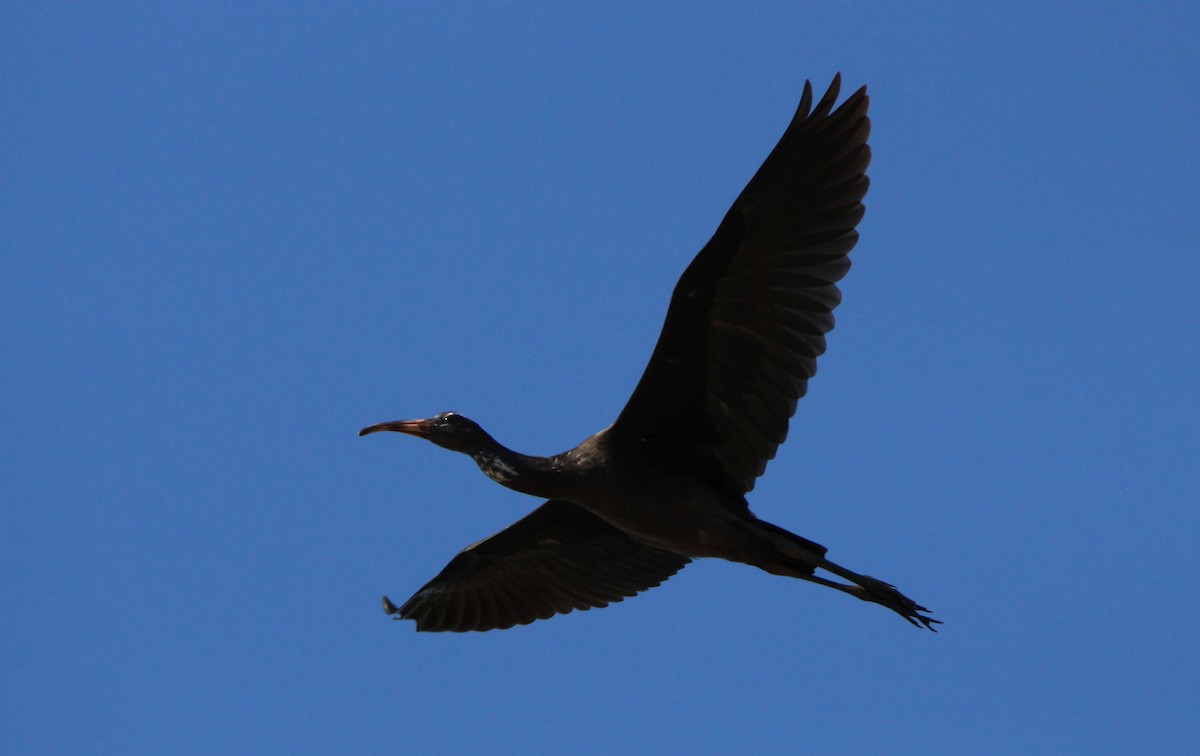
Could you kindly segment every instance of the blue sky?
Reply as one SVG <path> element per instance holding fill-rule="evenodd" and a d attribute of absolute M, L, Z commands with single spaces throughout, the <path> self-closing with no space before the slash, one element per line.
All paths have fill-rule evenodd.
<path fill-rule="evenodd" d="M 7 3 L 2 11 L 0 392 L 4 429 L 0 473 L 0 750 L 11 752 L 560 752 L 756 753 L 1183 752 L 1200 738 L 1200 698 L 1198 292 L 1200 11 L 1188 4 L 895 4 L 264 4 L 214 3 Z M 894 582 L 947 622 L 939 635 L 917 632 L 886 610 L 744 566 L 704 561 L 636 600 L 499 633 L 427 636 L 383 616 L 378 597 L 406 598 L 463 546 L 519 518 L 537 502 L 487 481 L 468 459 L 402 436 L 356 437 L 364 424 L 458 409 L 525 453 L 562 452 L 615 418 L 649 357 L 673 283 L 784 129 L 807 77 L 821 90 L 840 69 L 848 92 L 865 82 L 872 93 L 872 185 L 836 328 L 787 442 L 750 499 L 757 514 L 826 545 L 835 561 Z"/>

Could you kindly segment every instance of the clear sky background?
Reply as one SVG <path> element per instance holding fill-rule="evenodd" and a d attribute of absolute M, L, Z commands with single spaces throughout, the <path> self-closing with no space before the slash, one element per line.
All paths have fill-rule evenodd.
<path fill-rule="evenodd" d="M 1182 752 L 1200 740 L 1199 251 L 1200 12 L 1195 3 L 1010 3 L 723 3 L 6 3 L 0 13 L 0 243 L 0 439 L 0 750 L 7 752 L 795 753 Z M 826 545 L 835 561 L 895 583 L 946 621 L 940 634 L 920 633 L 883 608 L 737 564 L 703 561 L 635 600 L 500 633 L 421 635 L 381 613 L 380 595 L 403 601 L 465 545 L 519 518 L 538 503 L 486 480 L 468 459 L 404 436 L 355 436 L 369 423 L 460 410 L 521 452 L 559 453 L 613 420 L 649 359 L 674 282 L 782 132 L 809 77 L 820 92 L 840 69 L 847 93 L 866 82 L 872 95 L 872 186 L 835 330 L 785 445 L 750 499 L 757 514 Z"/>

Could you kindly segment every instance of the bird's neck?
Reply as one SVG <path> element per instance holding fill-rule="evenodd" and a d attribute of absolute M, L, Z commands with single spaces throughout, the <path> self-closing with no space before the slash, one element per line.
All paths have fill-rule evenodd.
<path fill-rule="evenodd" d="M 487 476 L 504 486 L 523 493 L 548 498 L 572 499 L 583 483 L 584 474 L 569 462 L 566 455 L 557 455 L 553 457 L 542 457 L 520 454 L 490 439 L 491 443 L 470 455 Z"/>

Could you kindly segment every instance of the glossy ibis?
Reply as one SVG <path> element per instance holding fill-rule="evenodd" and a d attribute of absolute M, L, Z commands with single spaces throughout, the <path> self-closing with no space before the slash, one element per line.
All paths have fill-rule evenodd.
<path fill-rule="evenodd" d="M 754 516 L 745 498 L 785 438 L 790 420 L 824 349 L 840 294 L 836 283 L 847 273 L 868 186 L 868 99 L 864 86 L 834 109 L 840 86 L 840 74 L 813 109 L 810 82 L 787 130 L 676 285 L 659 340 L 640 382 L 615 422 L 567 452 L 545 458 L 508 450 L 470 419 L 450 411 L 428 419 L 379 423 L 359 432 L 395 431 L 424 438 L 439 446 L 471 456 L 486 475 L 506 487 L 549 500 L 517 523 L 461 551 L 442 571 L 399 608 L 384 597 L 387 613 L 415 620 L 420 631 L 480 631 L 506 628 L 578 609 L 602 607 L 660 584 L 697 557 L 718 557 L 827 586 L 893 610 L 918 627 L 934 629 L 927 610 L 882 581 L 853 572 L 826 560 L 826 548 Z M 815 574 L 818 569 L 849 582 L 844 583 Z"/>

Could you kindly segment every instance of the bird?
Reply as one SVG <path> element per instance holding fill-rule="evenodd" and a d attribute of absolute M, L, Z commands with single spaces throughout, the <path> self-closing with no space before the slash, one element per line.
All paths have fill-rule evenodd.
<path fill-rule="evenodd" d="M 568 451 L 550 456 L 531 456 L 508 449 L 462 413 L 444 412 L 426 419 L 383 422 L 361 429 L 359 436 L 388 431 L 411 435 L 471 457 L 486 476 L 507 488 L 547 500 L 518 522 L 465 548 L 400 607 L 384 596 L 384 610 L 395 619 L 414 619 L 417 631 L 483 631 L 505 629 L 577 610 L 605 607 L 661 584 L 696 558 L 721 558 L 828 587 L 890 609 L 917 627 L 935 631 L 940 621 L 889 583 L 845 568 L 826 559 L 827 548 L 753 515 L 746 498 L 786 437 L 790 421 L 824 350 L 841 296 L 837 283 L 847 274 L 869 183 L 866 171 L 870 160 L 868 98 L 864 85 L 835 108 L 841 85 L 840 72 L 814 107 L 812 81 L 806 81 L 798 107 L 785 132 L 675 285 L 661 333 L 643 374 L 616 421 Z"/>

